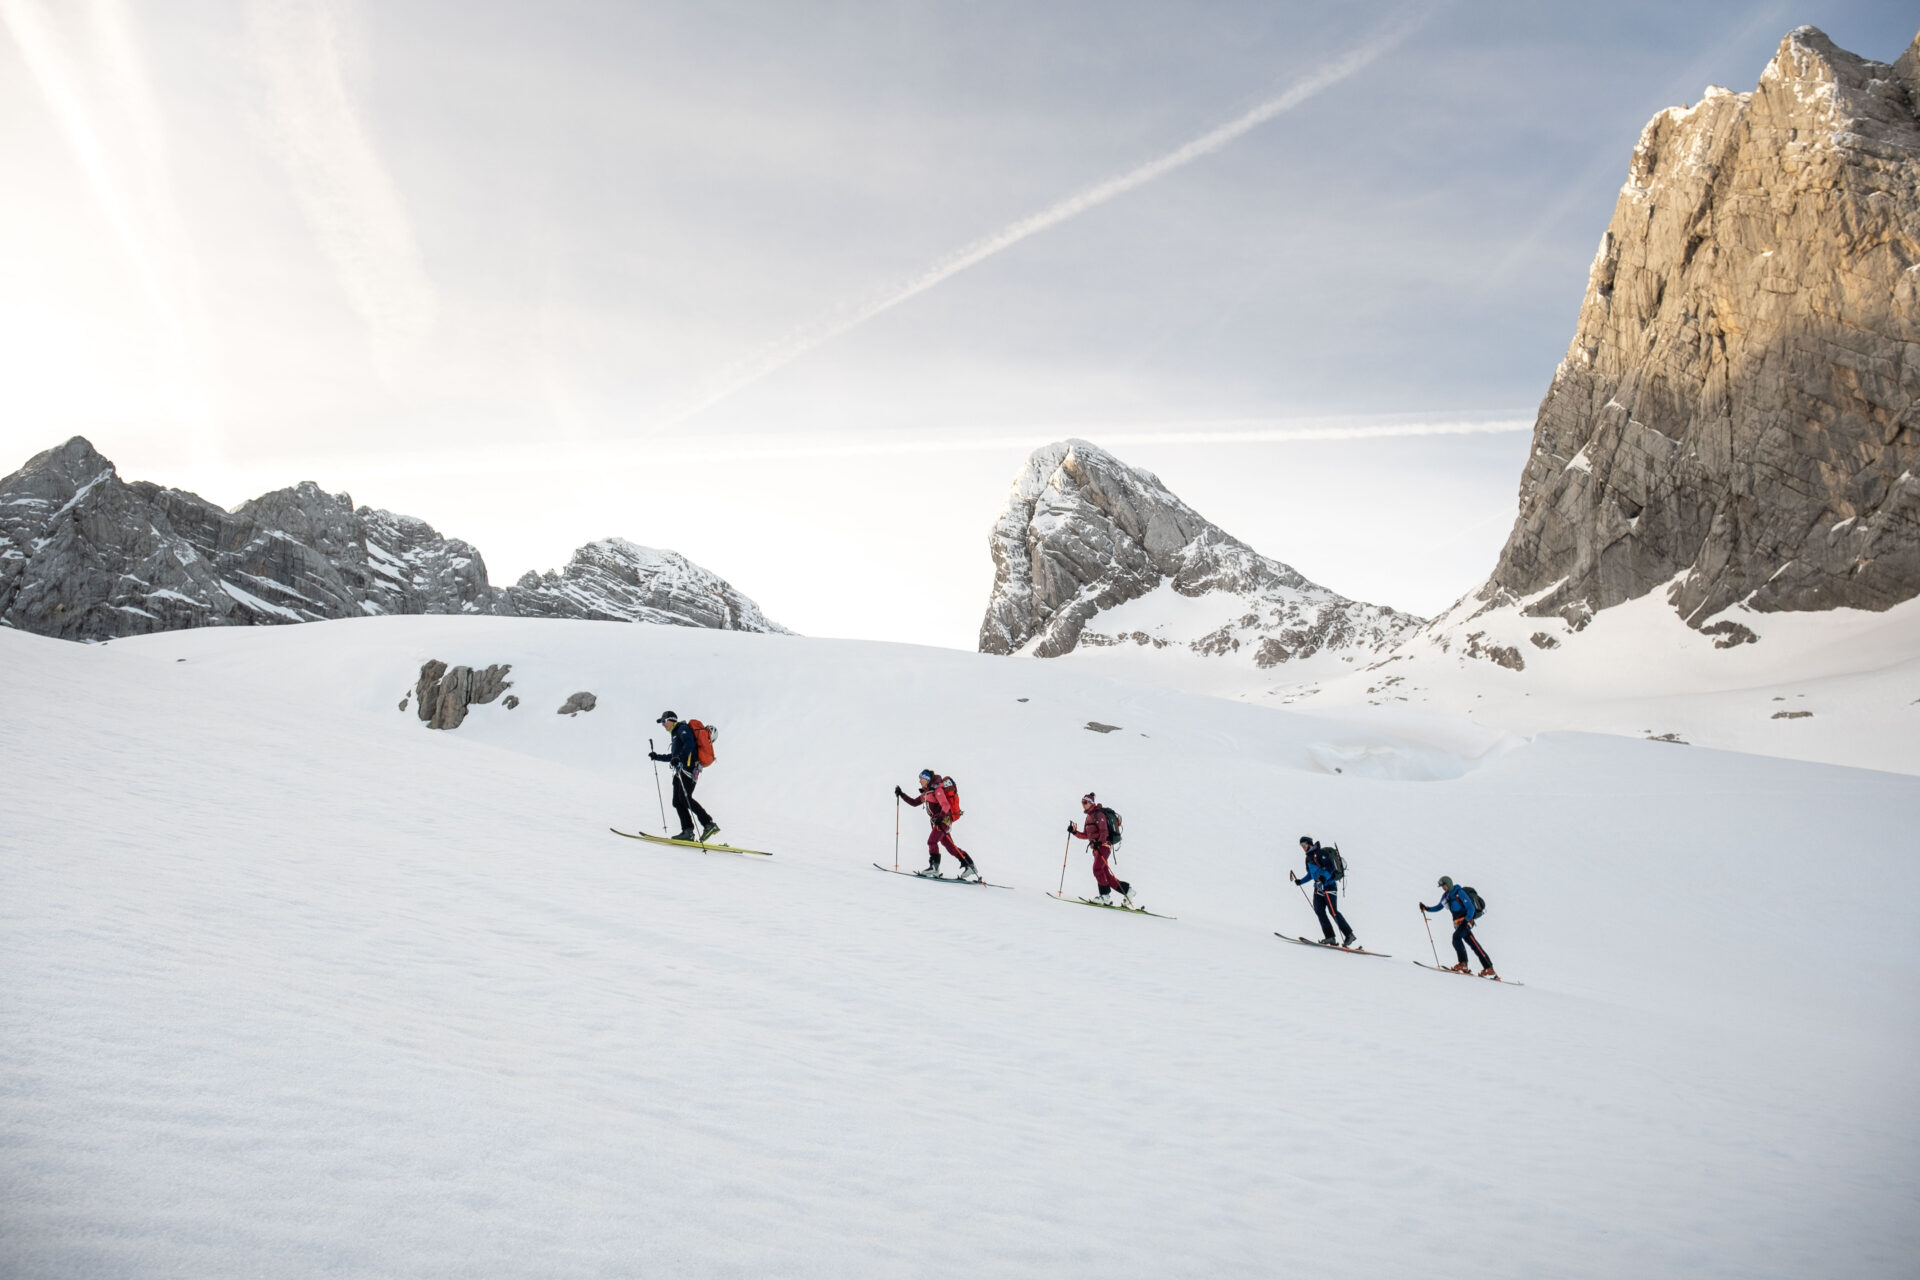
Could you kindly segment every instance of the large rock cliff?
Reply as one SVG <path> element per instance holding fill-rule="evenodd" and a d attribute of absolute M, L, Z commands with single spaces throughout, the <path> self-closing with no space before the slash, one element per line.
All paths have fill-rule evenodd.
<path fill-rule="evenodd" d="M 1084 646 L 1178 646 L 1206 656 L 1239 654 L 1265 669 L 1324 653 L 1363 657 L 1393 646 L 1419 626 L 1422 620 L 1387 608 L 1353 601 L 1312 583 L 1285 563 L 1260 555 L 1195 512 L 1153 476 L 1084 441 L 1071 439 L 1036 450 L 1014 483 L 1008 504 L 990 536 L 996 578 L 978 640 L 981 652 L 1054 657 Z"/>
<path fill-rule="evenodd" d="M 1529 616 L 1558 615 L 1577 628 L 1591 613 L 1665 587 L 1676 610 L 1696 628 L 1737 602 L 1755 611 L 1885 608 L 1920 593 L 1920 106 L 1920 37 L 1893 66 L 1860 59 L 1806 26 L 1788 34 L 1751 94 L 1710 89 L 1696 106 L 1663 111 L 1645 128 L 1591 272 L 1573 341 L 1540 408 L 1516 523 L 1492 577 L 1477 597 L 1483 608 L 1518 602 Z"/>
<path fill-rule="evenodd" d="M 75 437 L 0 481 L 0 624 L 58 638 L 92 640 L 202 626 L 288 623 L 377 614 L 475 613 L 642 621 L 746 631 L 783 632 L 730 584 L 674 552 L 653 551 L 618 539 L 588 545 L 562 573 L 527 576 L 510 590 L 491 587 L 481 554 L 464 541 L 442 537 L 425 521 L 352 504 L 348 495 L 327 493 L 310 482 L 264 495 L 229 512 L 195 495 L 144 481 L 127 482 L 84 438 Z"/>

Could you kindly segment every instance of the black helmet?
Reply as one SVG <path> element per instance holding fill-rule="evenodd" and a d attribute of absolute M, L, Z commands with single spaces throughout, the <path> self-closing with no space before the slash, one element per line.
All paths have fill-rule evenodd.
<path fill-rule="evenodd" d="M 1306 845 L 1310 846 L 1314 843 L 1313 838 L 1309 835 L 1302 835 L 1299 839 L 1298 843 L 1302 845 Z"/>
<path fill-rule="evenodd" d="M 659 724 L 677 723 L 679 718 L 675 712 L 671 710 L 667 710 L 662 713 L 655 722 Z"/>

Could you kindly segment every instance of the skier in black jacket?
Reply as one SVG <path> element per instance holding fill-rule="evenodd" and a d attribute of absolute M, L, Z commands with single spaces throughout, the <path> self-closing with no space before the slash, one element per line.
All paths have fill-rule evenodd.
<path fill-rule="evenodd" d="M 721 830 L 707 811 L 692 795 L 702 769 L 697 738 L 691 726 L 679 720 L 675 712 L 667 710 L 657 720 L 670 734 L 669 748 L 666 753 L 650 752 L 650 760 L 671 763 L 673 774 L 672 802 L 682 827 L 673 839 L 703 843 L 710 841 Z M 703 823 L 703 829 L 696 838 L 693 828 L 694 815 Z"/>

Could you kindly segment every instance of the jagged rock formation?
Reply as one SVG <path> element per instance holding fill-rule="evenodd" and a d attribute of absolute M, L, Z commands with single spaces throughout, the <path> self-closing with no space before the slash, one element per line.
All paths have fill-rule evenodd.
<path fill-rule="evenodd" d="M 423 664 L 414 692 L 418 716 L 430 729 L 449 730 L 459 727 L 471 706 L 488 704 L 501 696 L 512 683 L 507 677 L 511 670 L 511 664 L 495 664 L 478 671 L 466 666 L 449 667 L 445 662 L 435 659 Z"/>
<path fill-rule="evenodd" d="M 1920 54 L 1920 37 L 1893 66 L 1859 59 L 1806 26 L 1788 34 L 1751 94 L 1710 89 L 1696 106 L 1663 111 L 1645 128 L 1590 276 L 1574 339 L 1540 408 L 1516 524 L 1491 579 L 1477 596 L 1483 607 L 1520 604 L 1530 616 L 1558 615 L 1577 628 L 1594 612 L 1667 586 L 1675 609 L 1696 628 L 1736 602 L 1755 610 L 1883 609 L 1920 593 Z"/>
<path fill-rule="evenodd" d="M 1206 655 L 1241 653 L 1265 668 L 1331 651 L 1369 655 L 1394 645 L 1421 625 L 1421 619 L 1380 606 L 1355 602 L 1310 582 L 1288 565 L 1263 556 L 1219 529 L 1173 495 L 1154 475 L 1128 466 L 1088 441 L 1072 440 L 1037 449 L 1015 481 L 1008 505 L 991 536 L 995 581 L 978 642 L 982 653 L 1058 656 L 1084 645 L 1180 645 Z M 1099 625 L 1102 614 L 1164 588 L 1195 607 L 1176 606 L 1183 623 L 1129 629 Z"/>
<path fill-rule="evenodd" d="M 508 610 L 521 615 L 672 624 L 743 631 L 784 633 L 784 629 L 766 619 L 756 604 L 725 581 L 676 552 L 644 547 L 615 537 L 578 548 L 566 568 L 541 575 L 529 572 L 505 593 Z"/>
<path fill-rule="evenodd" d="M 229 512 L 191 493 L 143 481 L 127 482 L 84 438 L 76 437 L 0 481 L 0 624 L 58 638 L 93 640 L 202 626 L 287 623 L 376 614 L 466 613 L 640 621 L 750 631 L 784 632 L 733 586 L 675 553 L 655 551 L 616 539 L 585 546 L 561 574 L 528 575 L 510 590 L 491 587 L 481 554 L 463 540 L 443 538 L 425 521 L 352 504 L 348 495 L 327 493 L 309 482 L 264 495 Z"/>

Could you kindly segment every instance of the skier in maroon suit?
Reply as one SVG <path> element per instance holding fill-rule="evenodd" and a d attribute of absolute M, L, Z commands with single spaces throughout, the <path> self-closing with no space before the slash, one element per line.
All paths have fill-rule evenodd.
<path fill-rule="evenodd" d="M 915 796 L 910 796 L 896 786 L 895 796 L 913 807 L 927 807 L 931 826 L 928 842 L 929 862 L 927 869 L 914 874 L 937 877 L 940 872 L 940 851 L 943 846 L 960 862 L 960 879 L 978 881 L 980 876 L 971 856 L 954 843 L 950 834 L 951 823 L 961 815 L 952 805 L 951 794 L 944 785 L 947 780 L 928 768 L 919 774 L 920 792 Z"/>
<path fill-rule="evenodd" d="M 1099 887 L 1098 900 L 1103 903 L 1108 902 L 1110 890 L 1116 888 L 1121 892 L 1123 905 L 1132 906 L 1130 884 L 1114 876 L 1108 862 L 1111 852 L 1112 835 L 1105 810 L 1099 805 L 1093 793 L 1087 793 L 1081 801 L 1085 821 L 1084 828 L 1069 822 L 1068 833 L 1089 843 L 1094 861 L 1094 876 Z"/>

